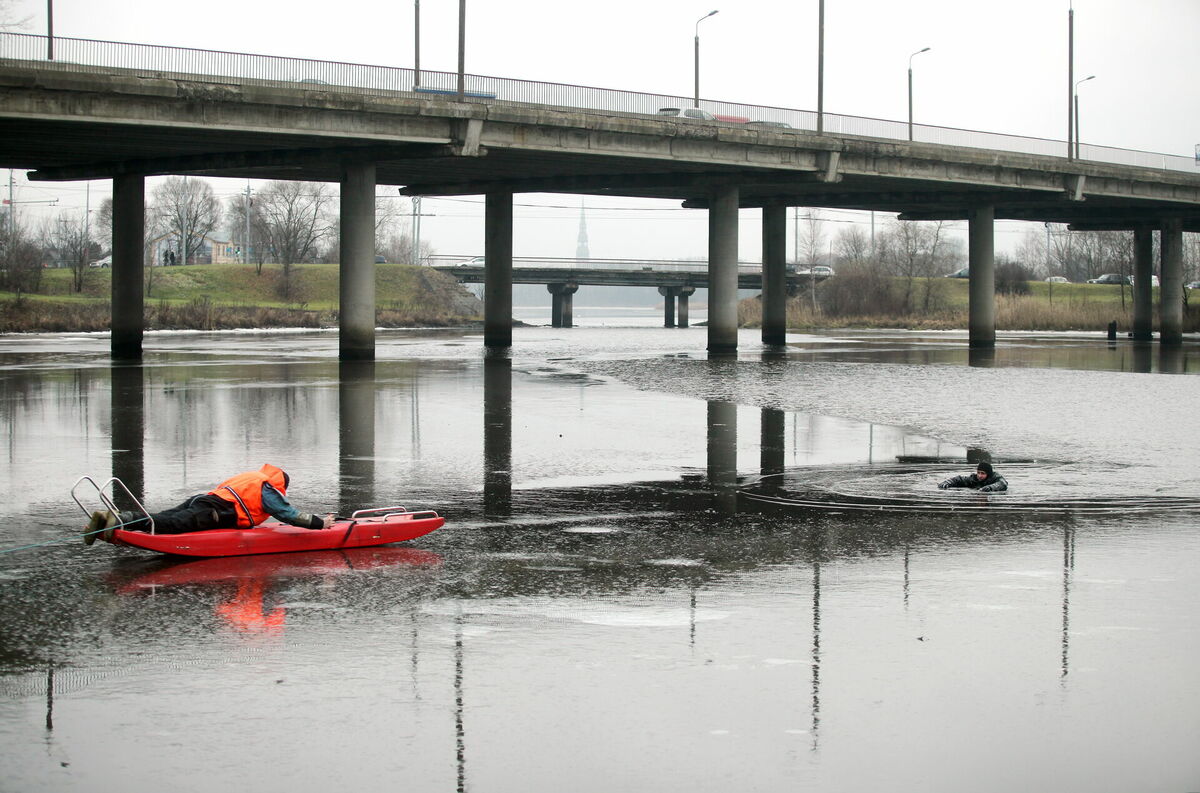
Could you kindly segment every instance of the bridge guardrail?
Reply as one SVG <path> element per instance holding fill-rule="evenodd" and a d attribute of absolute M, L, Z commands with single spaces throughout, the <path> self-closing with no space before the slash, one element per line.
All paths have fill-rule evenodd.
<path fill-rule="evenodd" d="M 107 68 L 126 69 L 148 76 L 266 80 L 293 84 L 309 90 L 332 90 L 370 95 L 420 94 L 413 90 L 452 94 L 457 92 L 457 73 L 421 70 L 419 82 L 413 69 L 165 46 L 54 37 L 55 61 L 46 60 L 48 38 L 42 35 L 2 32 L 0 36 L 0 59 L 35 62 L 41 67 L 84 72 Z M 468 102 L 513 102 L 569 108 L 576 111 L 655 114 L 659 107 L 688 107 L 692 98 L 477 75 L 464 75 Z M 1063 156 L 1067 145 L 1064 141 L 990 132 L 917 124 L 913 126 L 914 139 L 921 142 L 1049 156 Z M 1081 144 L 1081 159 L 1114 164 L 1175 171 L 1195 171 L 1198 165 L 1193 157 Z M 814 111 L 701 99 L 701 107 L 713 113 L 784 123 L 799 131 L 816 131 L 817 115 Z M 908 140 L 907 122 L 825 113 L 822 128 L 829 133 L 898 140 Z M 737 126 L 737 122 L 714 122 Z"/>
<path fill-rule="evenodd" d="M 602 259 L 587 259 L 540 257 L 514 257 L 512 261 L 514 267 L 562 269 L 630 271 L 645 271 L 691 273 L 708 273 L 707 261 L 685 260 Z M 440 268 L 452 268 L 459 265 L 466 265 L 475 257 L 438 254 L 424 257 L 421 263 Z M 763 270 L 760 262 L 738 262 L 739 272 L 758 274 Z"/>

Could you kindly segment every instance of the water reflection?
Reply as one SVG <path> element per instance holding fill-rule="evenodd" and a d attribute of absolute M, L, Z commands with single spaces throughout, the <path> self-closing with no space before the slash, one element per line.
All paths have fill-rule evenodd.
<path fill-rule="evenodd" d="M 339 364 L 338 394 L 339 398 L 339 514 L 348 515 L 365 505 L 376 505 L 375 485 L 376 399 L 376 365 L 374 360 L 355 361 L 341 360 Z"/>
<path fill-rule="evenodd" d="M 707 404 L 707 476 L 716 509 L 722 514 L 731 515 L 737 513 L 737 404 L 710 400 Z"/>
<path fill-rule="evenodd" d="M 491 352 L 484 358 L 483 453 L 483 503 L 485 515 L 492 518 L 504 518 L 512 515 L 512 360 L 503 352 Z"/>
<path fill-rule="evenodd" d="M 111 370 L 110 402 L 112 471 L 114 476 L 123 482 L 136 499 L 144 502 L 145 494 L 145 405 L 144 384 L 145 374 L 141 363 L 116 363 Z M 129 509 L 134 507 L 122 489 L 116 487 L 115 502 L 121 509 Z"/>

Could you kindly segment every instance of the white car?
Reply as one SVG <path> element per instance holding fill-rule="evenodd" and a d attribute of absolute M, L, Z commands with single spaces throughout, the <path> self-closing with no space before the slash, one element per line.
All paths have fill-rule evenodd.
<path fill-rule="evenodd" d="M 1151 283 L 1152 287 L 1160 287 L 1160 282 L 1158 276 L 1152 274 L 1151 279 Z M 1128 282 L 1132 285 L 1136 279 L 1132 275 L 1128 277 Z"/>
<path fill-rule="evenodd" d="M 1200 281 L 1193 281 L 1186 284 L 1185 287 L 1188 289 L 1200 289 Z"/>
<path fill-rule="evenodd" d="M 668 108 L 658 108 L 657 115 L 662 116 L 680 117 L 698 120 L 713 121 L 717 120 L 715 116 L 704 110 L 697 108 L 680 108 L 666 107 Z"/>
<path fill-rule="evenodd" d="M 112 260 L 112 256 L 110 255 L 89 263 L 89 267 L 104 268 L 111 267 Z"/>
<path fill-rule="evenodd" d="M 481 267 L 485 266 L 485 257 L 479 256 L 470 259 L 458 262 L 454 265 L 457 267 Z"/>
<path fill-rule="evenodd" d="M 1051 283 L 1070 283 L 1068 279 L 1064 277 L 1060 276 L 1050 276 L 1045 279 L 1046 282 Z"/>

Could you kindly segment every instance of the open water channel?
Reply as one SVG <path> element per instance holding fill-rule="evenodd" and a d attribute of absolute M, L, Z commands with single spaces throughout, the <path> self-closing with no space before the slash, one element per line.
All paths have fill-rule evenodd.
<path fill-rule="evenodd" d="M 1200 343 L 1169 351 L 1078 335 L 1003 334 L 994 355 L 968 355 L 964 334 L 868 333 L 793 335 L 785 351 L 764 350 L 748 330 L 736 359 L 708 359 L 705 331 L 599 322 L 578 311 L 576 329 L 516 328 L 511 357 L 487 357 L 475 332 L 381 331 L 374 364 L 338 364 L 336 333 L 149 334 L 142 366 L 110 366 L 107 336 L 0 337 L 0 791 L 15 791 L 666 791 L 1200 791 Z M 80 475 L 119 476 L 155 510 L 266 461 L 290 471 L 292 502 L 317 512 L 396 504 L 439 510 L 446 527 L 408 544 L 352 551 L 184 561 L 77 539 L 84 515 L 67 494 Z M 969 460 L 990 458 L 1012 485 L 1005 495 L 936 490 L 938 480 L 973 468 Z"/>

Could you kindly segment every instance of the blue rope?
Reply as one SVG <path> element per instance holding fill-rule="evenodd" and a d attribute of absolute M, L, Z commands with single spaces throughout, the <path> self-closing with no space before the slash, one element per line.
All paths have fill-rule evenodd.
<path fill-rule="evenodd" d="M 3 549 L 0 549 L 0 554 L 4 554 L 62 543 L 71 542 L 75 541 L 82 537 L 107 531 L 109 527 L 105 527 L 91 531 L 75 534 L 66 538 L 60 538 L 26 545 Z M 148 517 L 140 517 L 110 528 L 123 528 L 138 523 L 150 521 Z"/>

